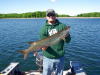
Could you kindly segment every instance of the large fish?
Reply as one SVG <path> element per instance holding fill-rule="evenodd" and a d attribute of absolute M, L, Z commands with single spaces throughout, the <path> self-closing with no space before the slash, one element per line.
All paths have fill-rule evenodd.
<path fill-rule="evenodd" d="M 34 52 L 34 56 L 35 56 L 38 50 L 44 48 L 42 47 L 47 47 L 53 45 L 57 43 L 62 39 L 65 41 L 65 36 L 68 32 L 70 28 L 70 26 L 67 26 L 66 28 L 53 35 L 40 40 L 35 42 L 27 42 L 32 45 L 27 49 L 25 50 L 17 51 L 24 54 L 24 58 L 25 60 L 27 56 L 30 51 L 33 51 Z"/>

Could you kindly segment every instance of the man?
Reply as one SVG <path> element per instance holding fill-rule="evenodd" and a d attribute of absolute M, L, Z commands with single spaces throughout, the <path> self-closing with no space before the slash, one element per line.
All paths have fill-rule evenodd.
<path fill-rule="evenodd" d="M 55 72 L 55 75 L 63 75 L 64 64 L 64 60 L 65 48 L 65 42 L 62 40 L 56 44 L 49 47 L 43 47 L 42 49 L 44 58 L 43 56 L 43 75 L 51 75 L 51 74 L 54 68 Z M 60 31 L 66 27 L 66 25 L 60 22 L 56 19 L 56 14 L 54 10 L 52 9 L 48 9 L 46 13 L 46 16 L 47 20 L 44 26 L 41 28 L 40 33 L 40 39 L 47 38 L 45 37 L 51 36 Z M 69 32 L 68 34 L 66 34 L 65 38 L 67 43 L 69 43 L 71 39 L 70 36 Z"/>

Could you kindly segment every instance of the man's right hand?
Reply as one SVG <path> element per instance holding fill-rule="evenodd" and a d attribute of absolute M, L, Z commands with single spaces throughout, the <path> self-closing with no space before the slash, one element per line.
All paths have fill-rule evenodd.
<path fill-rule="evenodd" d="M 46 46 L 45 46 L 40 49 L 45 51 L 47 48 Z"/>

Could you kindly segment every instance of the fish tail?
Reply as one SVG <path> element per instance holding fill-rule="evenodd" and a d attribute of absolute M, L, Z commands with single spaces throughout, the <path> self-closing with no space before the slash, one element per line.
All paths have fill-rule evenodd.
<path fill-rule="evenodd" d="M 16 51 L 22 53 L 24 54 L 24 60 L 25 60 L 28 54 L 25 50 L 20 50 L 22 51 Z"/>

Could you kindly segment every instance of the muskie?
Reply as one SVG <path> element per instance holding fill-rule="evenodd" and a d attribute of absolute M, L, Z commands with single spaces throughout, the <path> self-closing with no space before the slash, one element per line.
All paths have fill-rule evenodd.
<path fill-rule="evenodd" d="M 18 51 L 19 52 L 24 54 L 24 58 L 25 60 L 29 52 L 33 50 L 34 54 L 34 56 L 35 56 L 38 50 L 44 48 L 42 47 L 47 47 L 53 45 L 57 43 L 62 39 L 65 41 L 65 36 L 68 32 L 70 28 L 70 26 L 67 26 L 66 28 L 53 35 L 40 40 L 35 42 L 28 42 L 31 46 L 27 49 L 26 50 Z"/>

